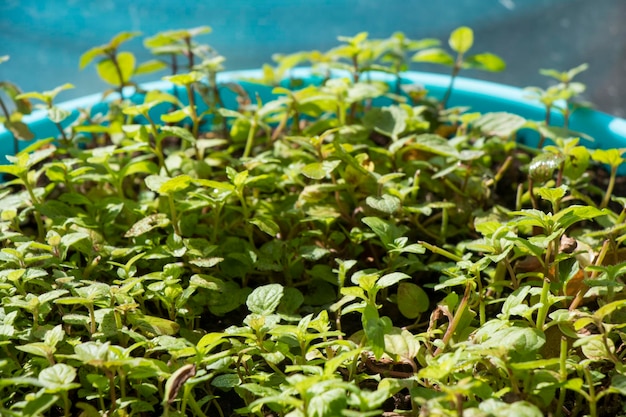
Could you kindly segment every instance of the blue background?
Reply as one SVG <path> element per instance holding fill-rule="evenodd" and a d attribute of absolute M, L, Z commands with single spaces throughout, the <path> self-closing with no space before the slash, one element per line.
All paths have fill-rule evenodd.
<path fill-rule="evenodd" d="M 386 37 L 396 31 L 402 31 L 411 38 L 435 37 L 445 41 L 450 31 L 461 25 L 468 25 L 475 30 L 474 52 L 488 51 L 503 56 L 509 68 L 501 74 L 466 72 L 461 74 L 522 87 L 531 85 L 546 86 L 548 81 L 537 74 L 540 68 L 568 69 L 587 61 L 591 68 L 579 78 L 589 86 L 586 98 L 595 103 L 599 109 L 623 117 L 626 113 L 626 0 L 291 0 L 233 0 L 229 1 L 129 0 L 0 0 L 0 55 L 10 55 L 11 60 L 0 65 L 0 79 L 17 83 L 25 91 L 49 89 L 70 81 L 78 88 L 61 93 L 58 99 L 65 100 L 99 91 L 106 87 L 98 79 L 93 66 L 79 72 L 78 61 L 81 54 L 93 46 L 104 44 L 119 31 L 140 31 L 148 37 L 162 30 L 210 25 L 214 32 L 198 39 L 211 45 L 227 58 L 226 69 L 254 68 L 270 61 L 273 52 L 287 53 L 305 49 L 325 50 L 336 45 L 338 35 L 353 35 L 360 31 L 368 31 L 373 38 Z M 140 61 L 150 58 L 139 39 L 134 39 L 124 46 L 137 54 Z M 442 72 L 440 67 L 414 64 L 413 69 Z M 164 72 L 150 78 L 160 77 Z"/>

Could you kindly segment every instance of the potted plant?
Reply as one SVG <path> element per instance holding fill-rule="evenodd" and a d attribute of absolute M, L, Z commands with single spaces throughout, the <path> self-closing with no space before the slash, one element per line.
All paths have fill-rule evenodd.
<path fill-rule="evenodd" d="M 195 40 L 206 28 L 161 33 L 144 41 L 159 59 L 136 66 L 135 57 L 119 48 L 136 34 L 124 33 L 82 55 L 81 67 L 94 63 L 101 77 L 113 86 L 105 95 L 57 105 L 54 98 L 70 84 L 44 93 L 22 93 L 8 82 L 1 85 L 15 103 L 13 113 L 3 104 L 5 132 L 0 133 L 8 163 L 0 167 L 6 179 L 0 190 L 0 411 L 8 416 L 62 415 L 375 416 L 617 415 L 623 411 L 626 380 L 624 369 L 624 223 L 626 207 L 619 170 L 624 165 L 622 142 L 604 143 L 604 136 L 623 141 L 619 120 L 588 110 L 573 110 L 575 98 L 584 88 L 572 79 L 584 66 L 566 72 L 544 71 L 559 82 L 547 89 L 518 90 L 457 77 L 462 68 L 500 70 L 505 65 L 495 54 L 470 54 L 474 33 L 464 26 L 451 33 L 448 52 L 431 39 L 414 42 L 397 33 L 386 40 L 371 40 L 362 32 L 327 53 L 310 52 L 274 57 L 279 65 L 256 71 L 222 73 L 222 56 Z M 409 53 L 414 60 L 450 65 L 452 77 L 405 72 Z M 134 85 L 133 76 L 163 67 L 167 57 L 173 73 L 157 84 Z M 47 115 L 27 116 L 31 100 L 40 101 Z M 540 105 L 520 97 L 535 94 Z M 295 68 L 308 60 L 313 68 Z"/>

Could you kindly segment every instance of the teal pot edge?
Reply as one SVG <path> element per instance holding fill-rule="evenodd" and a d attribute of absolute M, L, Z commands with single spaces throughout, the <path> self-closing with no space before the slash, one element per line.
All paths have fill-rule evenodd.
<path fill-rule="evenodd" d="M 510 112 L 532 120 L 543 120 L 545 116 L 545 107 L 537 101 L 527 98 L 527 92 L 519 88 L 476 79 L 457 77 L 448 103 L 449 107 L 458 106 L 469 107 L 470 111 L 483 112 Z M 626 119 L 616 117 L 592 109 L 582 108 L 575 111 L 570 118 L 570 129 L 585 134 L 595 140 L 583 139 L 580 143 L 590 148 L 626 148 Z M 449 75 L 412 71 L 402 73 L 401 84 L 421 84 L 428 92 L 429 96 L 441 98 L 445 93 L 450 81 Z M 246 81 L 262 78 L 262 70 L 225 71 L 217 75 L 217 82 L 222 85 L 234 82 L 243 83 L 245 88 L 258 90 L 262 99 L 267 100 L 272 98 L 270 87 Z M 57 127 L 48 119 L 45 111 L 41 110 L 23 117 L 23 121 L 28 124 L 36 140 L 58 135 Z M 101 94 L 94 94 L 58 104 L 61 108 L 75 112 L 79 108 L 91 108 L 92 114 L 106 112 L 106 106 L 103 102 Z M 13 140 L 11 134 L 0 125 L 0 164 L 5 163 L 5 155 L 13 155 Z M 322 79 L 310 68 L 296 68 L 289 74 L 292 79 L 302 79 L 309 82 Z M 157 89 L 170 92 L 175 92 L 175 86 L 165 81 L 156 81 L 140 85 L 146 91 Z M 392 83 L 396 83 L 396 78 L 390 74 L 378 73 L 366 74 L 364 78 Z M 558 126 L 563 124 L 563 116 L 555 110 L 551 115 L 552 124 Z M 127 96 L 131 96 L 138 102 L 142 96 L 138 94 L 133 95 L 134 90 L 130 88 L 124 91 Z M 229 100 L 225 100 L 226 107 L 236 104 L 233 93 Z M 24 148 L 34 141 L 20 141 L 20 149 Z M 536 139 L 531 137 L 525 144 L 532 146 L 536 145 Z M 620 175 L 626 175 L 626 166 L 622 166 L 619 171 Z M 333 75 L 337 76 L 348 75 L 337 70 Z"/>

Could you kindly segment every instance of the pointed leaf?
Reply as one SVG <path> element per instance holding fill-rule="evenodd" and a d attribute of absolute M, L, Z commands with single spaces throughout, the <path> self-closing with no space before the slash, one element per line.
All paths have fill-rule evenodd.
<path fill-rule="evenodd" d="M 269 315 L 274 313 L 282 298 L 284 290 L 283 286 L 279 284 L 269 284 L 257 288 L 248 296 L 246 304 L 251 312 L 261 315 Z"/>

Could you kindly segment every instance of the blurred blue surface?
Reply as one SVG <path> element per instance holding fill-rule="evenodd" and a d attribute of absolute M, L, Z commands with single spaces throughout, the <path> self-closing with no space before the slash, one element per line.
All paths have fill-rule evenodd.
<path fill-rule="evenodd" d="M 583 62 L 590 63 L 590 69 L 579 78 L 589 86 L 587 97 L 601 110 L 620 116 L 626 116 L 626 16 L 626 0 L 385 0 L 235 0 L 229 1 L 99 0 L 0 0 L 0 55 L 10 55 L 12 59 L 0 66 L 0 79 L 15 82 L 27 91 L 49 89 L 70 81 L 78 88 L 60 94 L 59 99 L 64 100 L 100 91 L 105 85 L 98 80 L 94 67 L 78 71 L 78 58 L 87 49 L 107 42 L 115 34 L 124 30 L 141 31 L 146 37 L 163 30 L 188 28 L 203 25 L 210 25 L 214 32 L 201 38 L 227 57 L 226 69 L 255 68 L 270 61 L 273 52 L 287 53 L 305 49 L 325 50 L 336 45 L 336 36 L 368 31 L 371 37 L 385 37 L 396 31 L 402 31 L 412 38 L 435 37 L 445 40 L 451 30 L 461 25 L 471 26 L 475 32 L 475 52 L 488 51 L 500 54 L 510 67 L 502 74 L 467 72 L 462 74 L 517 86 L 546 85 L 547 81 L 537 73 L 539 68 L 569 69 Z M 142 60 L 150 57 L 136 38 L 126 45 Z M 412 69 L 442 71 L 437 67 L 415 64 Z"/>

